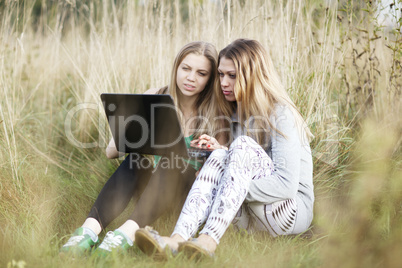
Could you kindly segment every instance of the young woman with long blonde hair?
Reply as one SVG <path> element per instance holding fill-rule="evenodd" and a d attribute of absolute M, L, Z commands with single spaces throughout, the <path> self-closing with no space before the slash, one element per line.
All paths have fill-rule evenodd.
<path fill-rule="evenodd" d="M 140 229 L 136 234 L 136 242 L 141 249 L 148 254 L 155 252 L 163 256 L 166 246 L 173 251 L 184 251 L 192 257 L 199 255 L 212 255 L 229 225 L 233 223 L 239 228 L 269 232 L 272 236 L 298 234 L 308 229 L 313 217 L 313 167 L 309 140 L 312 136 L 300 114 L 281 83 L 269 55 L 258 41 L 246 39 L 237 39 L 219 53 L 218 71 L 220 76 L 221 96 L 220 107 L 226 115 L 232 118 L 232 142 L 228 150 L 223 149 L 217 140 L 209 135 L 202 135 L 192 143 L 197 146 L 206 145 L 215 149 L 202 168 L 190 191 L 171 237 L 160 237 L 158 233 L 151 229 Z M 197 238 L 190 240 L 197 232 L 204 225 Z"/>
<path fill-rule="evenodd" d="M 68 241 L 61 249 L 61 253 L 83 254 L 99 244 L 98 234 L 121 214 L 133 197 L 139 198 L 129 219 L 117 229 L 106 234 L 105 238 L 96 250 L 104 255 L 113 250 L 124 250 L 133 245 L 134 235 L 139 226 L 144 226 L 152 223 L 164 213 L 172 210 L 177 205 L 181 206 L 195 178 L 195 173 L 201 167 L 199 162 L 187 159 L 181 159 L 191 165 L 191 168 L 185 169 L 186 164 L 171 168 L 174 163 L 166 167 L 157 164 L 155 170 L 147 157 L 136 154 L 129 154 L 106 183 L 91 209 L 87 218 L 82 226 L 75 231 Z M 169 86 L 159 89 L 150 89 L 145 94 L 171 94 L 181 120 L 186 142 L 189 146 L 191 140 L 198 137 L 206 131 L 212 135 L 218 132 L 222 126 L 216 118 L 218 114 L 218 107 L 215 102 L 216 87 L 218 83 L 217 71 L 217 51 L 212 44 L 205 42 L 193 42 L 184 46 L 175 58 Z M 107 158 L 115 158 L 123 155 L 117 152 L 113 138 L 106 150 Z M 157 161 L 161 161 L 160 157 L 155 157 Z M 221 134 L 222 143 L 225 137 Z M 134 161 L 143 165 L 133 164 Z"/>

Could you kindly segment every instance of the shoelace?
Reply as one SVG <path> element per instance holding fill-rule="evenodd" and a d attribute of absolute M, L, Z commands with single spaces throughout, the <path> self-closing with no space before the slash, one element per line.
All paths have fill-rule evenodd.
<path fill-rule="evenodd" d="M 110 251 L 114 248 L 115 248 L 121 245 L 122 241 L 124 238 L 120 235 L 115 235 L 114 232 L 111 231 L 106 234 L 106 237 L 100 246 L 100 248 Z"/>
<path fill-rule="evenodd" d="M 71 237 L 68 241 L 64 246 L 64 247 L 73 246 L 77 245 L 84 237 L 84 235 L 78 235 L 80 236 L 75 236 Z"/>

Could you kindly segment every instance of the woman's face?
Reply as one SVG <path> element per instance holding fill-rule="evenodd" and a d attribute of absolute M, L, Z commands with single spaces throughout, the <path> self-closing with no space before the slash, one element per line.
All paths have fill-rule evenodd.
<path fill-rule="evenodd" d="M 220 85 L 226 100 L 231 102 L 236 101 L 236 99 L 234 93 L 234 87 L 236 80 L 236 71 L 235 66 L 232 60 L 225 57 L 221 57 L 220 62 L 218 67 L 218 71 L 220 79 Z"/>
<path fill-rule="evenodd" d="M 176 78 L 176 82 L 182 94 L 188 97 L 192 97 L 196 96 L 203 91 L 208 82 L 211 75 L 211 64 L 209 60 L 203 55 L 198 55 L 191 53 L 186 56 L 182 61 L 178 67 Z"/>

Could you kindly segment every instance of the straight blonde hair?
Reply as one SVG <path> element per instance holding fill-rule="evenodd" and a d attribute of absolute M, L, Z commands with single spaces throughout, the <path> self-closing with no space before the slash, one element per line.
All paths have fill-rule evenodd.
<path fill-rule="evenodd" d="M 217 91 L 215 90 L 219 85 L 217 72 L 218 60 L 218 54 L 214 45 L 207 42 L 197 41 L 186 44 L 179 52 L 175 58 L 171 74 L 170 82 L 168 86 L 161 89 L 160 92 L 168 92 L 172 97 L 176 106 L 179 110 L 179 116 L 183 130 L 186 123 L 184 120 L 180 103 L 181 94 L 176 82 L 177 72 L 179 66 L 185 57 L 190 54 L 205 56 L 211 64 L 210 77 L 203 91 L 200 92 L 195 103 L 197 114 L 194 118 L 195 126 L 194 138 L 198 138 L 201 134 L 206 134 L 215 136 L 219 131 L 223 124 L 216 118 L 221 114 L 219 111 L 219 107 L 217 103 Z"/>
<path fill-rule="evenodd" d="M 274 114 L 275 104 L 281 104 L 287 106 L 293 113 L 302 143 L 305 138 L 309 141 L 312 135 L 300 113 L 284 88 L 276 71 L 269 55 L 262 45 L 257 40 L 243 39 L 237 39 L 220 51 L 219 55 L 218 64 L 223 57 L 233 61 L 236 71 L 236 77 L 234 91 L 236 99 L 236 103 L 230 103 L 226 101 L 222 101 L 222 93 L 219 101 L 221 110 L 228 116 L 236 110 L 241 124 L 247 128 L 248 135 L 249 131 L 250 118 L 259 118 L 264 120 L 255 120 L 252 128 L 261 130 L 256 136 L 256 141 L 261 145 L 267 145 L 266 134 L 273 130 L 286 138 L 286 133 L 282 133 L 278 131 L 270 120 L 270 116 Z"/>

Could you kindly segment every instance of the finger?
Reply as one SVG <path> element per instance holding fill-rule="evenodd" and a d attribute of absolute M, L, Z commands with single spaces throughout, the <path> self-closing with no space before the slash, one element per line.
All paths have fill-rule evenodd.
<path fill-rule="evenodd" d="M 191 147 L 198 148 L 199 147 L 198 143 L 192 144 L 191 142 L 190 145 Z"/>
<path fill-rule="evenodd" d="M 208 142 L 210 140 L 208 140 L 204 138 L 201 138 L 197 140 L 197 142 L 204 141 Z"/>
<path fill-rule="evenodd" d="M 210 142 L 214 144 L 220 144 L 218 142 L 215 138 L 211 137 Z"/>
<path fill-rule="evenodd" d="M 207 140 L 200 140 L 198 143 L 198 145 L 205 145 L 209 143 Z"/>
<path fill-rule="evenodd" d="M 217 149 L 220 149 L 220 146 L 212 145 L 207 145 L 207 149 L 213 151 Z"/>
<path fill-rule="evenodd" d="M 199 141 L 199 139 L 195 139 L 191 141 L 190 144 L 197 144 Z"/>
<path fill-rule="evenodd" d="M 200 147 L 205 146 L 208 144 L 208 141 L 204 140 L 200 140 L 198 143 L 199 148 Z"/>
<path fill-rule="evenodd" d="M 205 134 L 202 135 L 198 138 L 203 139 L 210 140 L 211 138 L 209 135 Z"/>

